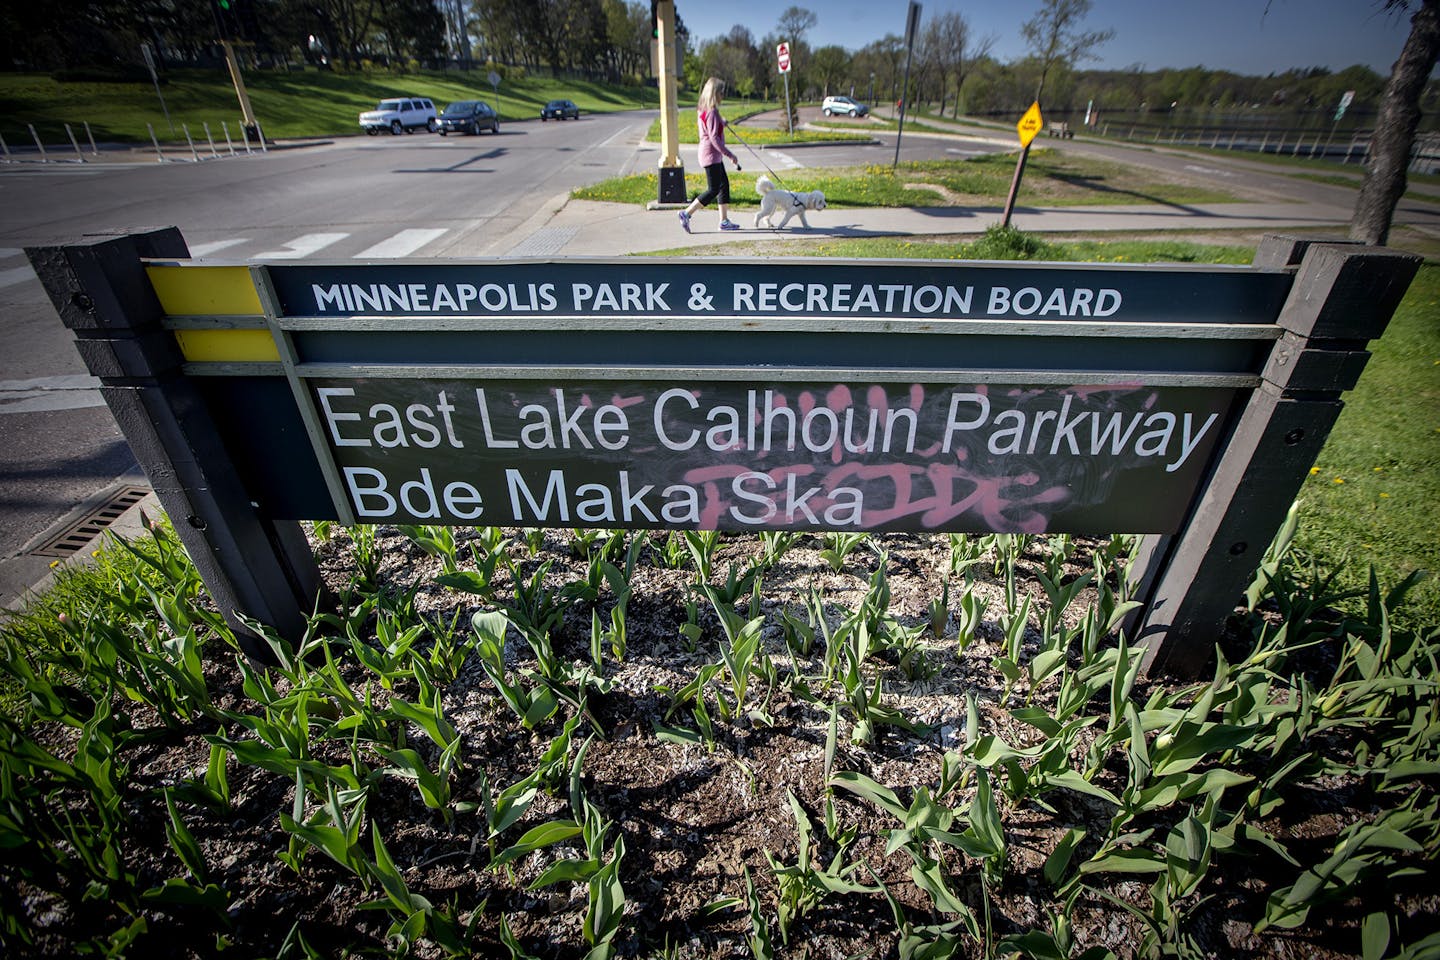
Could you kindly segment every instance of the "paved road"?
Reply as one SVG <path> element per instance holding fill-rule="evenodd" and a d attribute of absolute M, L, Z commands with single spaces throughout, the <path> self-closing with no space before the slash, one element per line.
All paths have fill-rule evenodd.
<path fill-rule="evenodd" d="M 426 135 L 340 138 L 336 143 L 198 163 L 159 163 L 141 154 L 132 162 L 25 164 L 0 165 L 0 374 L 0 601 L 6 604 L 47 569 L 50 558 L 30 556 L 33 541 L 82 509 L 88 499 L 123 481 L 135 462 L 23 255 L 22 246 L 109 228 L 177 225 L 197 256 L 230 259 L 267 258 L 384 259 L 408 256 L 464 257 L 506 254 L 523 239 L 522 225 L 576 186 L 654 166 L 658 153 L 639 146 L 654 113 L 587 115 L 577 122 L 504 124 L 497 136 L 445 137 Z"/>

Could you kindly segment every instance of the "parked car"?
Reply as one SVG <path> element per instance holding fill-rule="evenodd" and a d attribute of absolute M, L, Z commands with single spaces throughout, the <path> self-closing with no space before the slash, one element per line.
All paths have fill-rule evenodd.
<path fill-rule="evenodd" d="M 579 109 L 573 101 L 566 99 L 549 101 L 542 110 L 540 116 L 543 121 L 553 118 L 562 120 L 567 118 L 578 119 L 579 115 Z"/>
<path fill-rule="evenodd" d="M 846 96 L 831 96 L 825 98 L 822 105 L 822 112 L 827 116 L 838 114 L 847 114 L 853 118 L 864 116 L 869 113 L 869 108 L 866 104 L 860 103 Z"/>
<path fill-rule="evenodd" d="M 492 108 L 485 101 L 458 101 L 448 105 L 439 118 L 439 133 L 443 136 L 451 132 L 470 134 L 478 134 L 483 130 L 488 130 L 492 133 L 498 133 L 498 117 Z"/>
<path fill-rule="evenodd" d="M 375 110 L 363 112 L 359 117 L 359 125 L 371 136 L 387 129 L 394 135 L 422 128 L 434 132 L 438 126 L 436 110 L 431 99 L 412 97 L 381 100 Z"/>

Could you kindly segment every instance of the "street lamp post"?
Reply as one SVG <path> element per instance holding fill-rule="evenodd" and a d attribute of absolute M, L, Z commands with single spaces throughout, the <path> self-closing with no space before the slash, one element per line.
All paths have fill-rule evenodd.
<path fill-rule="evenodd" d="M 873 110 L 875 104 L 874 95 L 874 88 L 875 72 L 870 72 L 869 104 Z"/>

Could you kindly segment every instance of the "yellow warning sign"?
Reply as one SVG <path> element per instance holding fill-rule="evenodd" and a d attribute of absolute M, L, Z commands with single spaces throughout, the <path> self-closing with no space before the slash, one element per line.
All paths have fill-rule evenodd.
<path fill-rule="evenodd" d="M 1035 101 L 1028 109 L 1017 124 L 1017 129 L 1022 147 L 1028 147 L 1042 129 L 1043 121 L 1038 101 Z"/>

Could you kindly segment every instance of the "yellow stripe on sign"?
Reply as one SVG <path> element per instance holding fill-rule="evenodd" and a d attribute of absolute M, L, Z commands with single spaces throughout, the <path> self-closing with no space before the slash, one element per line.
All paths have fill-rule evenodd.
<path fill-rule="evenodd" d="M 186 361 L 205 362 L 280 361 L 280 355 L 269 330 L 245 330 L 223 329 L 219 330 L 178 330 L 174 332 Z"/>
<path fill-rule="evenodd" d="M 166 314 L 172 316 L 256 316 L 264 314 L 248 268 L 243 266 L 178 266 L 148 266 L 146 272 Z"/>

